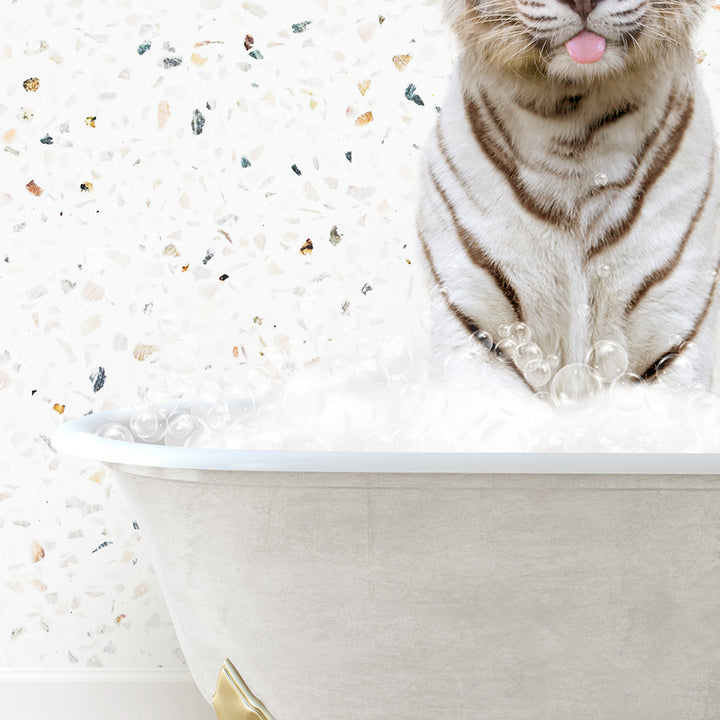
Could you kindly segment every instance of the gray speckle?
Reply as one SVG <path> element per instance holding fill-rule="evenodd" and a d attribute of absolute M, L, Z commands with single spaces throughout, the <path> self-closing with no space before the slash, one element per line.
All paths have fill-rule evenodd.
<path fill-rule="evenodd" d="M 333 245 L 337 245 L 342 241 L 342 236 L 339 232 L 336 225 L 331 228 L 329 240 Z"/>
<path fill-rule="evenodd" d="M 97 393 L 104 386 L 106 378 L 106 374 L 103 367 L 98 367 L 97 371 L 91 374 L 89 378 L 93 384 L 93 392 Z"/>
<path fill-rule="evenodd" d="M 164 68 L 168 69 L 177 67 L 182 64 L 182 58 L 172 57 L 163 58 L 163 64 Z"/>
<path fill-rule="evenodd" d="M 192 132 L 196 135 L 200 135 L 203 131 L 205 122 L 205 118 L 199 109 L 195 109 L 193 113 L 193 117 L 191 122 L 191 126 Z"/>

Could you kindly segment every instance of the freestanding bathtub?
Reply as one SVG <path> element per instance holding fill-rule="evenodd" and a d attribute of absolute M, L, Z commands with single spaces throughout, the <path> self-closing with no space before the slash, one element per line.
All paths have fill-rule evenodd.
<path fill-rule="evenodd" d="M 101 461 L 111 468 L 153 546 L 155 567 L 184 653 L 200 691 L 210 702 L 223 661 L 228 657 L 268 714 L 236 716 L 297 720 L 717 720 L 720 709 L 720 459 L 712 455 L 324 453 L 196 450 L 102 439 L 92 433 L 106 421 L 129 421 L 129 410 L 87 416 L 62 426 L 52 440 L 58 450 Z"/>

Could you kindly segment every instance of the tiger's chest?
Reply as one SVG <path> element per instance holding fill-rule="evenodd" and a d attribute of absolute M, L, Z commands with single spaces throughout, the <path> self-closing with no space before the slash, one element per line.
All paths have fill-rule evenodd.
<path fill-rule="evenodd" d="M 544 105 L 532 106 L 486 91 L 470 95 L 457 85 L 451 94 L 426 157 L 425 204 L 420 212 L 418 226 L 433 278 L 449 290 L 451 310 L 470 328 L 475 327 L 501 340 L 513 324 L 522 323 L 544 356 L 557 355 L 561 364 L 584 362 L 595 343 L 612 340 L 627 351 L 629 371 L 640 374 L 678 338 L 697 335 L 698 323 L 708 315 L 718 260 L 717 206 L 719 202 L 709 115 L 692 94 L 667 84 L 650 104 L 619 95 L 603 104 L 583 104 L 578 95 L 551 98 Z"/>

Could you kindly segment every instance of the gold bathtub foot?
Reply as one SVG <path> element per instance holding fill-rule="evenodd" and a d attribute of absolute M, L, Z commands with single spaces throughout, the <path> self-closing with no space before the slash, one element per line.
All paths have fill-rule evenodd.
<path fill-rule="evenodd" d="M 213 696 L 213 706 L 216 712 L 218 720 L 273 720 L 272 716 L 260 700 L 253 695 L 233 665 L 230 660 L 226 660 L 220 671 L 215 692 Z"/>

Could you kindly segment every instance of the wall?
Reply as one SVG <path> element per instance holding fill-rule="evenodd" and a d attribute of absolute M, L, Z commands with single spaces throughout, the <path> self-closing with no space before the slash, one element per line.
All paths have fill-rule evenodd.
<path fill-rule="evenodd" d="M 86 413 L 185 394 L 206 396 L 280 378 L 282 373 L 329 353 L 354 358 L 399 332 L 422 338 L 427 330 L 427 304 L 413 246 L 414 179 L 419 153 L 439 107 L 455 47 L 440 25 L 438 2 L 305 0 L 289 3 L 198 1 L 178 9 L 172 0 L 60 0 L 50 3 L 12 2 L 2 8 L 0 132 L 3 137 L 0 234 L 0 545 L 0 666 L 19 668 L 180 668 L 184 661 L 150 563 L 142 531 L 107 472 L 96 465 L 56 455 L 48 440 L 60 422 Z M 720 94 L 717 41 L 720 13 L 716 8 L 700 44 L 706 54 L 699 64 L 717 105 Z"/>

